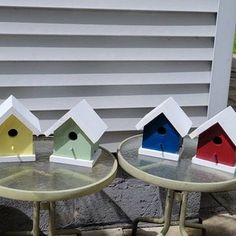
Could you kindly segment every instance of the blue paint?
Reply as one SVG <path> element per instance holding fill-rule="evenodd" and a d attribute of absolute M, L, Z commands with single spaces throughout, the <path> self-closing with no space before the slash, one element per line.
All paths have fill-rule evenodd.
<path fill-rule="evenodd" d="M 173 126 L 165 116 L 164 114 L 161 114 L 144 126 L 142 147 L 144 148 L 161 151 L 172 153 L 178 153 L 179 150 L 182 145 L 183 139 Z"/>

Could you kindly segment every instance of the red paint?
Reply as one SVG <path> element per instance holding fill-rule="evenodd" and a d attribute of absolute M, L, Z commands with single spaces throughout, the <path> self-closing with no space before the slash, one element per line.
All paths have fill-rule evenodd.
<path fill-rule="evenodd" d="M 199 135 L 199 139 L 198 144 L 196 156 L 199 158 L 217 163 L 226 164 L 224 165 L 234 166 L 236 161 L 236 150 L 235 146 L 232 142 L 228 136 L 218 123 L 217 123 Z"/>

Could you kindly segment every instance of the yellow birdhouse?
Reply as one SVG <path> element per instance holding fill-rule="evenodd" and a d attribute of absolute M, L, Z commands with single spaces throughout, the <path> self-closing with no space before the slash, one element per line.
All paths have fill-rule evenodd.
<path fill-rule="evenodd" d="M 41 131 L 39 122 L 38 118 L 34 115 L 22 104 L 12 95 L 0 105 L 0 162 L 14 162 L 31 161 L 35 161 L 35 157 L 33 145 L 33 134 L 39 135 Z"/>

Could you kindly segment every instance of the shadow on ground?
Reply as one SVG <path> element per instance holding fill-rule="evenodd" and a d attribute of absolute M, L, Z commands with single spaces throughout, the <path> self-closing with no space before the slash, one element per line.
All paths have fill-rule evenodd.
<path fill-rule="evenodd" d="M 4 232 L 9 231 L 30 230 L 32 229 L 32 221 L 28 216 L 17 209 L 16 208 L 3 206 L 1 204 L 0 209 L 0 230 L 1 234 L 0 235 L 4 235 Z"/>
<path fill-rule="evenodd" d="M 33 223 L 31 219 L 25 214 L 21 211 L 15 208 L 7 206 L 0 205 L 0 235 L 3 236 L 7 233 L 5 232 L 24 231 L 31 231 L 33 226 Z M 46 235 L 42 233 L 39 235 L 43 236 Z"/>

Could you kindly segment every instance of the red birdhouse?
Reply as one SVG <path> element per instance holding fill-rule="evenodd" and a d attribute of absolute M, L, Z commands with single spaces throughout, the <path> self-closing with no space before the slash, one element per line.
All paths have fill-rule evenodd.
<path fill-rule="evenodd" d="M 236 114 L 232 108 L 233 107 L 228 107 L 218 114 L 212 118 L 207 121 L 189 135 L 192 138 L 199 136 L 197 149 L 196 156 L 191 160 L 195 164 L 210 167 L 232 173 L 234 173 L 236 168 L 236 125 L 235 127 L 236 119 Z"/>

